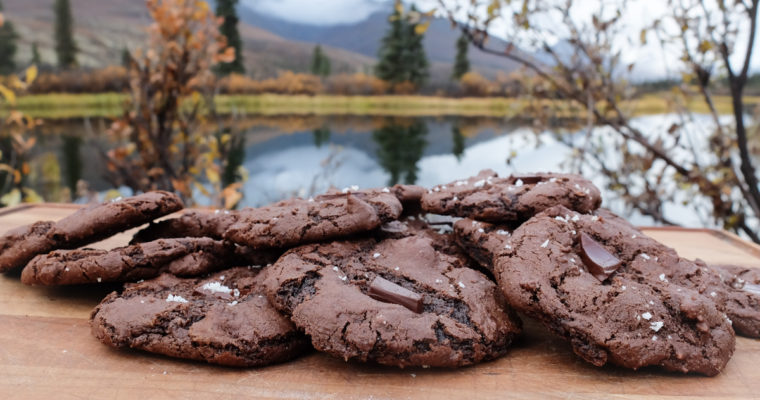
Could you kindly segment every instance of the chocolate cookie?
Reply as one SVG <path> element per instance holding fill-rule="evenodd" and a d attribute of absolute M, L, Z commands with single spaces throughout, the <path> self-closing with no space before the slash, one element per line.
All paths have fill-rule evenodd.
<path fill-rule="evenodd" d="M 491 231 L 492 239 L 483 242 L 491 246 L 499 240 L 498 247 L 487 250 L 493 255 L 493 272 L 509 303 L 518 310 L 538 319 L 552 331 L 569 340 L 576 354 L 592 364 L 599 366 L 609 363 L 635 369 L 650 365 L 660 366 L 668 370 L 715 375 L 721 371 L 733 353 L 735 338 L 729 319 L 712 300 L 690 287 L 673 284 L 664 272 L 688 267 L 689 262 L 660 247 L 645 248 L 638 240 L 640 232 L 609 223 L 604 217 L 577 213 L 559 206 L 548 209 L 525 222 L 510 235 L 499 235 Z M 474 240 L 467 247 L 476 246 Z"/>
<path fill-rule="evenodd" d="M 601 192 L 589 181 L 578 175 L 566 174 L 542 173 L 527 175 L 513 175 L 507 178 L 499 178 L 496 173 L 490 170 L 484 170 L 474 177 L 435 187 L 423 195 L 421 199 L 422 209 L 428 212 L 502 223 L 519 223 L 552 206 L 561 205 L 580 212 L 588 212 L 597 209 L 601 203 Z"/>
<path fill-rule="evenodd" d="M 207 237 L 215 239 L 221 239 L 225 230 L 235 221 L 235 212 L 226 210 L 217 210 L 213 212 L 195 211 L 187 211 L 178 217 L 157 222 L 151 222 L 149 226 L 137 232 L 130 243 L 138 243 L 147 242 L 162 238 L 195 237 Z"/>
<path fill-rule="evenodd" d="M 447 236 L 427 230 L 398 239 L 370 239 L 307 245 L 290 250 L 268 269 L 268 277 L 265 284 L 270 301 L 310 337 L 315 348 L 346 360 L 371 361 L 387 365 L 456 367 L 498 357 L 506 353 L 508 346 L 520 330 L 520 322 L 507 307 L 495 285 L 483 275 L 469 267 L 469 261 Z"/>
<path fill-rule="evenodd" d="M 228 242 L 218 241 L 208 238 L 173 238 L 164 239 L 108 250 L 84 249 L 54 251 L 48 254 L 35 257 L 22 271 L 21 280 L 24 284 L 51 286 L 103 282 L 126 282 L 152 278 L 166 272 L 179 276 L 193 277 L 236 266 L 263 265 L 275 261 L 278 253 L 270 251 L 253 251 Z"/>
<path fill-rule="evenodd" d="M 736 265 L 710 265 L 709 269 L 714 270 L 725 284 L 731 288 L 727 290 L 727 313 L 732 320 L 734 329 L 741 335 L 756 338 L 760 337 L 760 270 Z"/>
<path fill-rule="evenodd" d="M 295 328 L 291 322 L 272 307 L 263 293 L 261 285 L 262 277 L 258 269 L 236 268 L 220 272 L 205 279 L 182 279 L 166 274 L 152 280 L 128 285 L 122 294 L 111 293 L 97 306 L 91 315 L 92 334 L 103 343 L 118 348 L 132 348 L 179 358 L 205 361 L 216 364 L 239 367 L 261 366 L 288 360 L 302 353 L 308 346 L 308 342 Z"/>
<path fill-rule="evenodd" d="M 634 249 L 643 258 L 649 257 L 654 262 L 644 263 L 635 271 L 651 279 L 658 280 L 664 279 L 670 282 L 693 289 L 715 302 L 720 310 L 727 314 L 737 334 L 751 337 L 760 338 L 760 292 L 751 285 L 745 287 L 741 284 L 751 280 L 760 283 L 759 275 L 755 270 L 732 266 L 719 266 L 709 267 L 701 260 L 690 261 L 679 257 L 674 250 L 643 234 L 626 220 L 602 208 L 597 214 L 604 224 L 620 232 L 622 238 L 629 244 L 628 249 Z M 637 255 L 629 253 L 630 257 Z"/>
<path fill-rule="evenodd" d="M 38 222 L 29 226 L 17 228 L 0 237 L 0 272 L 5 272 L 22 267 L 36 255 L 43 254 L 55 249 L 72 249 L 107 238 L 114 234 L 143 224 L 184 208 L 181 200 L 174 194 L 161 191 L 155 191 L 128 198 L 114 200 L 86 207 L 57 222 Z"/>
<path fill-rule="evenodd" d="M 286 200 L 267 207 L 243 209 L 236 214 L 236 221 L 224 232 L 224 238 L 233 242 L 255 248 L 285 248 L 301 244 L 331 239 L 369 231 L 376 228 L 385 222 L 398 218 L 402 211 L 402 206 L 396 197 L 388 191 L 377 190 L 375 191 L 336 193 L 323 195 L 308 199 L 296 199 Z"/>

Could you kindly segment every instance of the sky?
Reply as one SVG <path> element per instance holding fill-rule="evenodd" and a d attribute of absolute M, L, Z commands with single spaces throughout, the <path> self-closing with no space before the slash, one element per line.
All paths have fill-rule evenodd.
<path fill-rule="evenodd" d="M 371 13 L 384 9 L 389 9 L 388 0 L 241 0 L 241 3 L 259 12 L 284 19 L 289 21 L 317 25 L 327 25 L 353 23 L 366 19 Z"/>
<path fill-rule="evenodd" d="M 624 64 L 634 63 L 631 79 L 637 81 L 679 76 L 681 68 L 679 60 L 680 55 L 676 50 L 664 51 L 652 36 L 645 47 L 639 43 L 639 33 L 643 27 L 667 11 L 666 0 L 628 0 L 623 15 L 623 32 L 617 45 L 622 51 Z M 241 3 L 259 12 L 294 22 L 316 25 L 328 25 L 354 23 L 362 21 L 375 11 L 389 10 L 392 0 L 241 0 Z M 623 0 L 573 0 L 573 18 L 581 22 L 589 22 L 592 11 L 597 9 L 601 3 L 615 4 Z M 497 22 L 489 32 L 496 37 L 504 37 L 509 28 L 506 22 Z M 753 71 L 760 71 L 760 40 L 756 40 L 751 66 Z M 438 7 L 438 0 L 415 0 L 418 8 L 423 11 Z M 746 46 L 745 34 L 734 44 L 738 50 L 733 62 L 736 66 Z M 554 23 L 549 19 L 544 22 L 550 26 Z M 444 0 L 453 5 L 457 0 Z M 459 0 L 459 3 L 469 3 L 469 0 Z M 411 1 L 404 0 L 407 5 Z"/>

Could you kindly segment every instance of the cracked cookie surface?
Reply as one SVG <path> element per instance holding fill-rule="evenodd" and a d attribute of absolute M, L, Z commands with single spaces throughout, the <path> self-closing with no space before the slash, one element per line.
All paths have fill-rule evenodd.
<path fill-rule="evenodd" d="M 43 254 L 56 249 L 70 249 L 96 242 L 128 229 L 138 226 L 183 208 L 183 202 L 174 194 L 162 191 L 154 191 L 131 197 L 109 201 L 85 207 L 56 222 L 40 222 L 12 230 L 0 238 L 0 272 L 5 272 L 22 267 L 38 254 Z"/>
<path fill-rule="evenodd" d="M 149 226 L 142 229 L 135 234 L 130 244 L 147 242 L 162 238 L 197 237 L 207 237 L 215 239 L 222 239 L 224 232 L 235 220 L 235 212 L 227 210 L 203 211 L 191 210 L 183 213 L 181 216 L 156 222 L 151 222 Z"/>
<path fill-rule="evenodd" d="M 578 175 L 567 174 L 541 173 L 526 175 L 514 175 L 501 179 L 493 170 L 483 170 L 476 176 L 442 185 L 435 186 L 421 197 L 422 209 L 428 212 L 502 223 L 519 223 L 552 206 L 561 205 L 580 212 L 587 212 L 597 209 L 601 203 L 601 193 L 591 182 Z"/>
<path fill-rule="evenodd" d="M 337 238 L 370 231 L 383 223 L 398 218 L 402 211 L 401 203 L 390 191 L 370 190 L 341 193 L 330 193 L 307 199 L 293 199 L 282 201 L 266 207 L 243 209 L 236 213 L 236 221 L 228 227 L 224 234 L 224 238 L 233 242 L 255 248 L 285 248 L 301 244 Z"/>
<path fill-rule="evenodd" d="M 268 277 L 265 284 L 270 301 L 310 337 L 315 348 L 346 360 L 369 361 L 401 367 L 414 366 L 454 367 L 467 365 L 498 357 L 506 353 L 508 346 L 520 330 L 520 322 L 506 305 L 496 286 L 484 275 L 470 268 L 470 261 L 456 246 L 448 235 L 441 235 L 429 229 L 423 229 L 414 234 L 381 240 L 367 239 L 303 246 L 290 250 L 268 269 Z M 377 300 L 371 296 L 373 284 L 379 278 L 421 297 L 420 314 L 398 303 Z"/>
<path fill-rule="evenodd" d="M 695 273 L 702 270 L 696 264 L 678 257 L 675 252 L 648 238 L 642 239 L 643 235 L 632 227 L 613 224 L 604 216 L 580 214 L 559 206 L 546 210 L 524 223 L 509 235 L 498 235 L 491 226 L 488 240 L 478 239 L 477 235 L 460 237 L 466 248 L 488 245 L 484 254 L 492 254 L 494 274 L 509 303 L 516 309 L 538 319 L 552 331 L 568 340 L 576 354 L 592 364 L 599 366 L 609 363 L 633 369 L 652 365 L 675 371 L 715 375 L 723 369 L 734 351 L 735 339 L 729 320 L 713 300 L 704 296 L 691 286 L 674 284 L 668 272 L 690 268 Z M 588 257 L 580 242 L 584 233 L 621 261 L 616 271 L 602 281 L 591 273 L 583 257 Z M 463 233 L 462 227 L 474 221 L 460 220 L 454 232 Z"/>
<path fill-rule="evenodd" d="M 208 238 L 169 238 L 107 250 L 91 249 L 57 250 L 44 255 L 40 255 L 29 262 L 22 272 L 21 281 L 29 285 L 45 285 L 49 286 L 107 282 L 127 282 L 156 277 L 164 272 L 187 277 L 197 276 L 236 266 L 265 265 L 276 260 L 278 253 L 273 251 L 255 250 Z"/>
<path fill-rule="evenodd" d="M 114 292 L 107 296 L 95 309 L 91 315 L 91 328 L 93 335 L 105 344 L 118 348 L 132 348 L 173 357 L 205 361 L 216 364 L 240 367 L 261 366 L 288 360 L 297 356 L 308 348 L 308 342 L 302 334 L 298 333 L 292 323 L 271 306 L 261 288 L 262 277 L 259 270 L 242 267 L 219 272 L 205 279 L 182 279 L 166 274 L 152 280 L 128 285 L 121 294 Z"/>

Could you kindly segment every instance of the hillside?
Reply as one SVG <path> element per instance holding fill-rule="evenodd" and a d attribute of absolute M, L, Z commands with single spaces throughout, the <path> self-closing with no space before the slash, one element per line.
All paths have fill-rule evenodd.
<path fill-rule="evenodd" d="M 122 49 L 126 46 L 133 49 L 143 44 L 145 37 L 144 27 L 151 23 L 143 0 L 71 0 L 76 25 L 75 37 L 80 48 L 79 63 L 85 67 L 99 67 L 120 62 Z M 245 62 L 249 73 L 258 77 L 274 76 L 278 70 L 307 71 L 309 66 L 314 44 L 299 41 L 289 40 L 263 29 L 241 23 L 240 30 L 243 38 Z M 21 38 L 17 60 L 20 65 L 31 58 L 30 43 L 37 41 L 43 63 L 54 64 L 52 0 L 4 0 L 7 18 L 12 21 Z M 332 62 L 334 72 L 354 72 L 368 70 L 374 63 L 374 58 L 338 48 L 323 46 Z"/>
<path fill-rule="evenodd" d="M 256 26 L 288 39 L 318 43 L 344 49 L 370 57 L 376 57 L 379 49 L 381 40 L 387 29 L 390 10 L 386 12 L 375 12 L 366 19 L 357 23 L 322 26 L 293 23 L 259 13 L 247 7 L 241 7 L 239 13 L 240 19 L 250 25 Z M 455 43 L 459 36 L 459 32 L 453 29 L 449 21 L 445 19 L 440 18 L 433 20 L 425 35 L 424 46 L 427 55 L 434 65 L 434 70 L 442 68 L 447 69 L 449 73 L 456 54 Z M 498 71 L 508 72 L 516 69 L 516 64 L 504 58 L 478 51 L 471 44 L 468 54 L 472 67 L 485 76 L 494 77 Z M 506 48 L 506 43 L 496 38 L 491 38 L 491 46 L 495 48 Z"/>
<path fill-rule="evenodd" d="M 240 29 L 244 44 L 245 63 L 249 74 L 258 78 L 272 77 L 282 70 L 308 71 L 314 44 L 321 43 L 332 62 L 333 72 L 371 72 L 381 40 L 387 27 L 387 13 L 376 12 L 362 22 L 329 26 L 319 26 L 294 23 L 257 13 L 248 7 L 239 6 Z M 120 62 L 122 49 L 126 47 L 134 49 L 143 44 L 145 39 L 144 27 L 150 22 L 143 0 L 71 0 L 76 25 L 75 34 L 80 49 L 79 62 L 83 67 L 99 67 Z M 43 63 L 54 64 L 52 0 L 4 0 L 8 20 L 12 20 L 21 38 L 17 60 L 20 65 L 31 58 L 30 43 L 38 42 Z M 455 53 L 454 44 L 459 35 L 446 20 L 438 19 L 431 24 L 425 38 L 424 45 L 431 63 L 431 81 L 440 84 L 448 82 Z M 487 77 L 494 77 L 500 71 L 507 72 L 515 69 L 515 65 L 507 60 L 471 49 L 469 56 L 474 69 Z"/>

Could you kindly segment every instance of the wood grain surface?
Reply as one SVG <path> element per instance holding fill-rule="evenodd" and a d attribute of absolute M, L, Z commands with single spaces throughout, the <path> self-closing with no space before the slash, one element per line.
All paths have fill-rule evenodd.
<path fill-rule="evenodd" d="M 61 288 L 24 287 L 18 280 L 18 274 L 0 275 L 0 399 L 165 399 L 314 398 L 419 398 L 442 399 L 568 398 L 615 399 L 693 398 L 706 399 L 757 398 L 760 394 L 760 341 L 738 337 L 735 354 L 723 373 L 713 378 L 667 373 L 651 367 L 636 372 L 613 367 L 597 368 L 576 358 L 566 343 L 547 333 L 538 325 L 526 320 L 526 331 L 504 358 L 472 367 L 454 370 L 432 369 L 399 369 L 350 363 L 313 352 L 293 362 L 257 369 L 233 369 L 171 359 L 135 351 L 117 351 L 101 344 L 90 335 L 88 320 L 89 312 L 114 286 L 84 286 Z M 644 230 L 648 234 L 675 248 L 685 257 L 700 258 L 712 263 L 731 263 L 751 266 L 760 265 L 760 248 L 725 232 L 658 228 Z M 42 205 L 0 211 L 0 234 L 8 229 L 42 219 L 56 220 L 73 211 L 72 207 Z M 103 248 L 126 244 L 130 235 L 122 234 L 96 245 Z"/>

